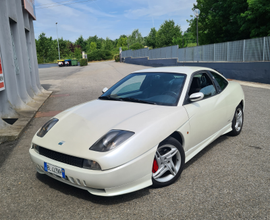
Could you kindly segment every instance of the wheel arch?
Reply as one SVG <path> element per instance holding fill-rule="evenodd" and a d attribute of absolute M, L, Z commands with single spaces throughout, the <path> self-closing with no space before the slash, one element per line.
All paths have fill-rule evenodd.
<path fill-rule="evenodd" d="M 176 131 L 175 131 L 161 142 L 157 148 L 157 150 L 159 152 L 155 158 L 153 164 L 152 173 L 158 172 L 157 175 L 156 177 L 155 174 L 152 175 L 152 181 L 153 185 L 152 185 L 154 188 L 159 187 L 163 187 L 171 184 L 175 182 L 180 176 L 183 170 L 185 163 L 185 154 L 184 150 L 182 146 L 183 142 L 183 137 L 182 137 L 180 132 Z M 174 152 L 173 153 L 171 157 L 167 155 L 167 156 L 163 158 L 163 160 L 156 158 L 160 158 L 168 153 L 168 147 L 170 151 Z M 165 165 L 170 162 L 170 169 Z M 161 175 L 158 171 L 160 166 L 161 166 Z M 165 172 L 162 173 L 162 172 L 165 168 Z M 158 150 L 159 149 L 161 149 L 161 151 Z M 171 171 L 174 170 L 175 172 Z M 157 165 L 154 164 L 156 163 Z"/>
<path fill-rule="evenodd" d="M 244 100 L 240 100 L 242 101 L 238 104 L 241 105 L 241 106 L 244 111 L 244 106 L 245 108 L 244 104 Z"/>
<path fill-rule="evenodd" d="M 184 138 L 182 134 L 180 132 L 176 131 L 174 132 L 170 135 L 169 136 L 169 137 L 173 137 L 174 138 L 178 141 L 179 141 L 183 149 L 184 149 Z M 185 158 L 185 153 L 184 156 Z"/>

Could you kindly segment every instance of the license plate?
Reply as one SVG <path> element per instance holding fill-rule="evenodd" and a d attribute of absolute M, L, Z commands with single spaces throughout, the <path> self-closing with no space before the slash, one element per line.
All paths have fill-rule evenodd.
<path fill-rule="evenodd" d="M 64 169 L 54 165 L 44 162 L 44 169 L 46 172 L 54 174 L 63 178 L 65 178 L 65 171 Z"/>

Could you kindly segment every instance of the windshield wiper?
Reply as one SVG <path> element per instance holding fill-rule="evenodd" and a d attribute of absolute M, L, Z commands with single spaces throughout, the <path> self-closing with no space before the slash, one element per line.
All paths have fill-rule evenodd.
<path fill-rule="evenodd" d="M 107 96 L 100 96 L 99 99 L 104 100 L 110 100 L 121 101 L 125 101 L 134 102 L 141 103 L 152 104 L 156 105 L 156 103 L 154 102 L 142 100 L 130 97 L 122 98 L 116 98 L 109 95 Z"/>
<path fill-rule="evenodd" d="M 123 99 L 122 98 L 118 98 L 112 97 L 109 95 L 107 96 L 100 96 L 99 99 L 104 100 L 110 100 L 123 101 Z"/>
<path fill-rule="evenodd" d="M 125 97 L 127 98 L 120 98 L 124 101 L 127 101 L 141 103 L 152 104 L 156 105 L 156 103 L 154 102 L 142 100 L 130 97 Z"/>

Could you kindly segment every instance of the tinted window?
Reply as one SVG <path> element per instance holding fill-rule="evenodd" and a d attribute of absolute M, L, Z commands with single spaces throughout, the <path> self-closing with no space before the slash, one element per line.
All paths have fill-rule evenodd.
<path fill-rule="evenodd" d="M 121 94 L 130 92 L 134 91 L 138 91 L 140 89 L 141 85 L 145 78 L 145 75 L 138 75 L 131 78 L 120 85 L 112 91 L 112 94 Z"/>
<path fill-rule="evenodd" d="M 212 75 L 215 79 L 219 85 L 221 90 L 222 92 L 228 84 L 227 79 L 226 81 L 223 77 L 216 73 L 212 72 L 211 73 Z"/>

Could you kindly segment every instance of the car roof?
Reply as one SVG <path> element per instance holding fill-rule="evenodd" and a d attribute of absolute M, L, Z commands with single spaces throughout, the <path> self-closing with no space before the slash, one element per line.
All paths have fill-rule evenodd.
<path fill-rule="evenodd" d="M 136 71 L 133 73 L 150 72 L 158 72 L 167 73 L 165 72 L 172 73 L 183 73 L 187 75 L 191 75 L 193 73 L 197 71 L 207 70 L 212 71 L 216 71 L 210 68 L 205 67 L 191 66 L 174 66 L 172 67 L 161 67 L 145 69 Z"/>

